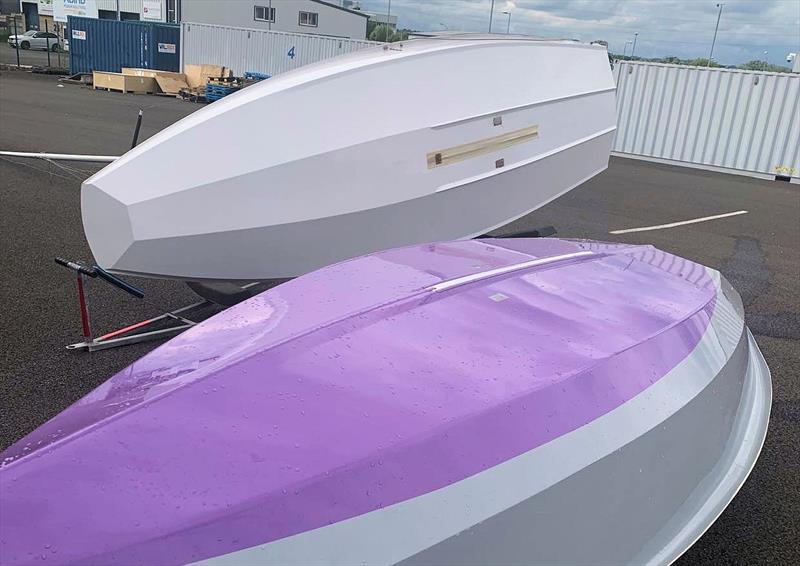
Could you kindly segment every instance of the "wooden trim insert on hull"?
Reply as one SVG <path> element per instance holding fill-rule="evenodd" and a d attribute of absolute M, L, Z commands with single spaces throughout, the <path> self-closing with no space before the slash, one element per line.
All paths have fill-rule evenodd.
<path fill-rule="evenodd" d="M 427 153 L 427 160 L 428 170 L 438 167 L 461 161 L 526 142 L 538 138 L 538 125 L 534 125 L 525 128 L 473 142 Z"/>

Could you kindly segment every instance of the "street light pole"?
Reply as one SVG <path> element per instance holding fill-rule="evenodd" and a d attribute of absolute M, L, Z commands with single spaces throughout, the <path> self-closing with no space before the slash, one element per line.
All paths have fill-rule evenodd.
<path fill-rule="evenodd" d="M 714 48 L 718 30 L 720 20 L 722 11 L 724 5 L 723 3 L 719 3 L 715 5 L 719 8 L 716 23 L 714 34 L 712 41 L 710 52 L 707 64 L 707 67 L 710 67 L 711 62 L 713 55 Z"/>
<path fill-rule="evenodd" d="M 391 4 L 391 0 L 388 0 L 387 14 L 386 29 L 386 42 L 389 43 L 390 39 L 390 24 Z"/>
<path fill-rule="evenodd" d="M 633 58 L 634 56 L 636 45 L 638 37 L 638 33 L 637 31 L 634 35 L 631 57 Z"/>
<path fill-rule="evenodd" d="M 510 27 L 511 15 L 511 11 L 503 11 L 502 13 L 507 15 L 508 16 L 507 29 L 507 35 L 510 34 Z"/>
<path fill-rule="evenodd" d="M 493 14 L 494 10 L 495 0 L 491 0 L 490 18 L 489 21 L 489 33 L 493 32 L 492 31 L 492 24 Z"/>

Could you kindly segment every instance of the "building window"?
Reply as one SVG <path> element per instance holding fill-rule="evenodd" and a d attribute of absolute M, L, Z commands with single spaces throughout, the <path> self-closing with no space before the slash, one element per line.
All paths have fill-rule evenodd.
<path fill-rule="evenodd" d="M 259 21 L 264 21 L 274 23 L 275 21 L 275 8 L 262 6 L 254 6 L 254 20 Z"/>
<path fill-rule="evenodd" d="M 167 0 L 166 4 L 167 22 L 174 23 L 178 21 L 177 8 L 177 0 Z"/>
<path fill-rule="evenodd" d="M 318 27 L 318 13 L 299 11 L 299 26 L 305 26 Z"/>

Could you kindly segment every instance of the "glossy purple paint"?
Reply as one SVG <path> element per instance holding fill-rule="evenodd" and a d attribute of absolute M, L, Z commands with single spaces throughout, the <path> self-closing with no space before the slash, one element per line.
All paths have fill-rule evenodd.
<path fill-rule="evenodd" d="M 157 564 L 184 563 L 230 552 L 322 526 L 430 492 L 498 464 L 590 422 L 646 389 L 684 358 L 701 339 L 713 311 L 715 288 L 704 267 L 648 247 L 542 239 L 467 241 L 396 249 L 341 263 L 291 281 L 217 315 L 158 348 L 1 454 L 0 485 L 0 556 L 4 565 L 35 562 L 43 556 L 62 563 Z M 597 253 L 592 257 L 519 271 L 433 294 L 426 287 L 458 276 L 587 248 Z"/>

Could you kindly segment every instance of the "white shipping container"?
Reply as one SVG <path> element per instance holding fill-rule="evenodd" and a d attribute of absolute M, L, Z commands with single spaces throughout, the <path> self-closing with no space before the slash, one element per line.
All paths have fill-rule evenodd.
<path fill-rule="evenodd" d="M 184 22 L 181 24 L 182 68 L 188 64 L 212 64 L 224 66 L 232 69 L 235 75 L 240 76 L 249 70 L 274 75 L 325 59 L 380 44 L 375 42 L 312 35 Z"/>
<path fill-rule="evenodd" d="M 613 72 L 617 85 L 617 130 L 613 149 L 614 153 L 732 170 L 762 176 L 782 176 L 800 180 L 800 76 L 794 74 L 697 67 L 640 62 L 617 61 Z"/>

